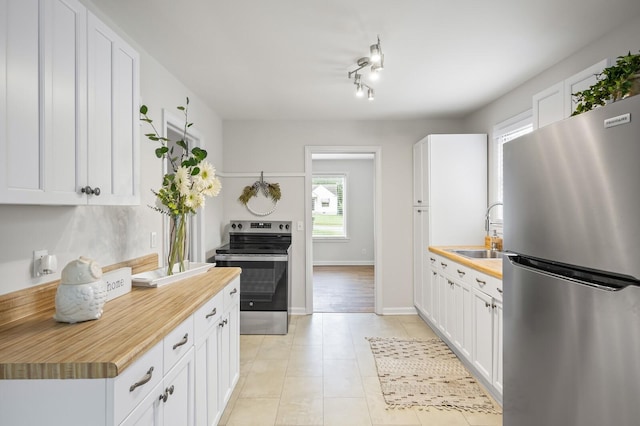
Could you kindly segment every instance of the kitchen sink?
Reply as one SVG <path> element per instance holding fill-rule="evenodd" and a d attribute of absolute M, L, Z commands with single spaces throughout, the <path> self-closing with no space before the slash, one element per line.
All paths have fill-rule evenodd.
<path fill-rule="evenodd" d="M 451 249 L 447 251 L 449 251 L 456 254 L 467 257 L 471 258 L 480 259 L 502 258 L 503 252 L 495 250 L 482 249 L 466 250 Z"/>

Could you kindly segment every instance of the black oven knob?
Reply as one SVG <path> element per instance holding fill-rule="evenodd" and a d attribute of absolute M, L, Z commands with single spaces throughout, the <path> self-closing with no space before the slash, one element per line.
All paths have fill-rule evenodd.
<path fill-rule="evenodd" d="M 290 227 L 290 225 L 288 224 L 284 227 L 288 230 Z"/>
<path fill-rule="evenodd" d="M 235 223 L 231 225 L 232 229 L 235 229 L 236 228 L 236 224 Z"/>
<path fill-rule="evenodd" d="M 238 229 L 242 229 L 243 225 L 242 224 L 238 224 Z"/>
<path fill-rule="evenodd" d="M 281 230 L 285 227 L 284 226 L 283 224 L 280 224 L 279 227 Z"/>

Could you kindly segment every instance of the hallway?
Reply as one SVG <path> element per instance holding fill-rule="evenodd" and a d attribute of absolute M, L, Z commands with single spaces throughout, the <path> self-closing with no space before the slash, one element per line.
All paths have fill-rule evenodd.
<path fill-rule="evenodd" d="M 374 313 L 374 266 L 313 266 L 313 305 L 315 313 Z"/>

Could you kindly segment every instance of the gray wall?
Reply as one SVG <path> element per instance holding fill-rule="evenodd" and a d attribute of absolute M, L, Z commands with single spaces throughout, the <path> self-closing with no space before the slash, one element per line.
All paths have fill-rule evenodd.
<path fill-rule="evenodd" d="M 382 232 L 380 236 L 383 253 L 379 261 L 382 268 L 382 309 L 388 313 L 410 310 L 413 305 L 412 292 L 412 145 L 429 133 L 443 133 L 460 132 L 460 120 L 430 119 L 401 121 L 224 121 L 224 156 L 225 172 L 232 173 L 252 172 L 258 176 L 261 170 L 277 177 L 283 189 L 283 199 L 275 213 L 268 218 L 278 220 L 304 221 L 304 190 L 305 146 L 347 146 L 352 145 L 381 147 L 382 204 Z M 300 311 L 305 310 L 305 232 L 295 231 L 293 237 L 293 309 Z M 239 206 L 236 200 L 244 186 L 254 182 L 255 178 L 234 177 L 225 179 L 225 219 L 254 218 L 251 214 Z"/>
<path fill-rule="evenodd" d="M 312 165 L 313 173 L 347 173 L 346 210 L 348 240 L 314 239 L 313 246 L 313 265 L 374 265 L 374 225 L 373 221 L 374 213 L 374 171 L 373 160 L 344 160 L 313 160 Z"/>
<path fill-rule="evenodd" d="M 593 43 L 587 46 L 550 68 L 483 108 L 468 116 L 465 120 L 466 129 L 489 134 L 489 141 L 492 141 L 493 126 L 532 107 L 532 96 L 606 58 L 610 58 L 613 64 L 617 56 L 624 55 L 629 52 L 636 53 L 640 50 L 640 17 L 637 17 Z M 490 150 L 490 170 L 493 163 Z M 492 193 L 490 193 L 490 200 L 495 201 Z"/>
<path fill-rule="evenodd" d="M 66 263 L 82 255 L 93 258 L 101 265 L 107 265 L 155 252 L 161 254 L 163 237 L 162 216 L 148 207 L 156 202 L 150 190 L 159 188 L 162 177 L 161 163 L 154 155 L 155 144 L 142 135 L 149 132 L 147 127 L 140 126 L 140 179 L 141 205 L 132 207 L 92 206 L 64 207 L 60 206 L 28 206 L 0 205 L 0 233 L 3 242 L 0 246 L 0 295 L 57 279 Z M 222 121 L 214 111 L 209 108 L 192 92 L 134 43 L 128 40 L 140 52 L 141 60 L 140 72 L 141 102 L 149 106 L 154 124 L 160 124 L 162 120 L 162 109 L 166 108 L 175 113 L 177 105 L 183 105 L 186 96 L 190 96 L 190 119 L 201 135 L 211 161 L 219 170 L 223 168 L 222 157 Z M 222 197 L 208 199 L 205 211 L 206 247 L 213 247 L 219 244 L 220 238 L 222 211 Z M 44 249 L 58 256 L 58 273 L 35 279 L 30 278 L 32 251 Z M 150 248 L 150 232 L 157 232 L 157 248 Z M 119 30 L 89 4 L 86 5 L 114 29 Z"/>

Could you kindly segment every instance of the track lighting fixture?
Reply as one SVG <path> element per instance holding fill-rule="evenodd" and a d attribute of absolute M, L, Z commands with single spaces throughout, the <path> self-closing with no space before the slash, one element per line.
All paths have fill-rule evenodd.
<path fill-rule="evenodd" d="M 368 88 L 368 94 L 367 98 L 370 100 L 374 100 L 374 90 L 366 84 L 362 82 L 362 76 L 359 72 L 370 66 L 369 80 L 374 81 L 379 79 L 380 71 L 384 69 L 384 55 L 382 52 L 379 35 L 377 38 L 377 43 L 370 46 L 370 56 L 359 58 L 356 63 L 357 69 L 348 72 L 348 78 L 354 77 L 354 84 L 356 87 L 356 96 L 362 97 L 364 93 L 364 88 Z"/>

